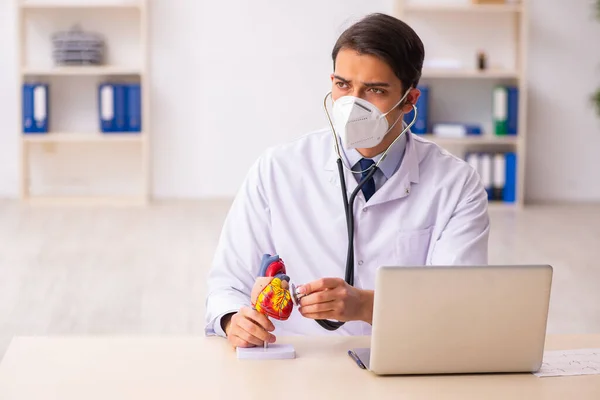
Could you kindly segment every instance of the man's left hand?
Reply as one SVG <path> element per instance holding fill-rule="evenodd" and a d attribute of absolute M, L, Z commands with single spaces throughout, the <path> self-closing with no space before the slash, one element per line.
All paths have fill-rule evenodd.
<path fill-rule="evenodd" d="M 323 278 L 303 285 L 298 288 L 298 292 L 303 296 L 300 300 L 300 306 L 299 311 L 304 317 L 312 319 L 329 319 L 344 322 L 357 320 L 372 323 L 374 292 L 355 288 L 347 284 L 343 279 L 337 278 Z"/>

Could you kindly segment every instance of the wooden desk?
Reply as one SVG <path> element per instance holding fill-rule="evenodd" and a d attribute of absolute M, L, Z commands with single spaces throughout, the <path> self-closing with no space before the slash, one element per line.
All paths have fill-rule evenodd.
<path fill-rule="evenodd" d="M 235 353 L 222 338 L 14 338 L 0 366 L 0 400 L 116 400 L 127 399 L 153 400 L 157 399 L 190 400 L 233 398 L 231 399 L 321 399 L 325 398 L 346 399 L 550 399 L 600 399 L 600 375 L 552 378 L 540 378 L 527 374 L 395 377 L 378 377 L 365 370 L 359 369 L 346 353 L 349 348 L 369 345 L 369 339 L 365 337 L 303 338 L 282 338 L 281 343 L 294 343 L 298 357 L 294 360 L 266 361 L 247 361 L 237 360 Z M 587 336 L 548 336 L 546 350 L 600 347 L 600 335 Z M 268 379 L 280 383 L 269 387 L 262 384 Z"/>

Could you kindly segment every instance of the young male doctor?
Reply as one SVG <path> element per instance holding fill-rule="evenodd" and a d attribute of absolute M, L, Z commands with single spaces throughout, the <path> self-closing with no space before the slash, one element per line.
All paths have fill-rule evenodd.
<path fill-rule="evenodd" d="M 332 127 L 267 150 L 250 169 L 226 219 L 208 280 L 206 334 L 224 336 L 234 347 L 252 347 L 275 342 L 275 335 L 313 334 L 368 335 L 371 331 L 376 270 L 382 265 L 486 265 L 489 228 L 487 195 L 476 172 L 464 162 L 434 144 L 410 133 L 403 121 L 404 114 L 411 111 L 420 94 L 417 88 L 424 60 L 424 47 L 419 37 L 408 25 L 390 16 L 373 13 L 355 24 L 340 36 L 333 50 L 332 92 L 326 99 Z M 264 254 L 278 254 L 286 264 L 287 274 L 303 296 L 298 310 L 286 321 L 272 321 L 251 308 L 250 294 Z M 351 212 L 354 219 L 354 286 L 345 282 L 348 236 L 345 196 L 349 198 L 362 180 L 363 185 L 355 199 Z M 346 322 L 336 330 L 325 330 L 317 321 Z M 339 178 L 341 169 L 344 181 Z"/>

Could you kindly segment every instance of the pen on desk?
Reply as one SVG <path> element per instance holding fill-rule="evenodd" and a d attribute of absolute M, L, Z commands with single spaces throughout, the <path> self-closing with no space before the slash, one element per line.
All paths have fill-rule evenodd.
<path fill-rule="evenodd" d="M 356 354 L 356 353 L 349 349 L 348 354 L 356 363 L 360 368 L 365 369 L 366 369 L 366 366 L 364 364 Z"/>

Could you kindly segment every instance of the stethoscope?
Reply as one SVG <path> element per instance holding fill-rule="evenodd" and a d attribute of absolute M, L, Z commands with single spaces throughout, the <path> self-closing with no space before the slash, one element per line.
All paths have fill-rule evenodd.
<path fill-rule="evenodd" d="M 413 126 L 416 121 L 417 115 L 417 108 L 413 103 L 414 116 L 412 122 L 408 124 L 393 142 L 388 147 L 378 162 L 367 169 L 363 171 L 354 171 L 350 168 L 344 165 L 335 129 L 327 108 L 327 99 L 333 94 L 330 92 L 325 96 L 324 103 L 324 107 L 334 138 L 335 150 L 338 156 L 337 163 L 344 205 L 344 209 L 347 223 L 348 240 L 347 257 L 345 271 L 345 280 L 349 285 L 354 286 L 354 217 L 353 208 L 355 199 L 362 188 L 373 176 L 376 172 L 379 165 L 385 158 L 390 150 L 399 139 Z M 348 198 L 347 190 L 344 173 L 344 168 L 355 174 L 361 174 L 369 170 L 369 173 L 360 182 Z M 315 320 L 319 325 L 330 331 L 338 330 L 345 322 L 325 320 Z M 393 125 L 387 131 L 391 131 L 401 118 L 399 117 Z"/>

